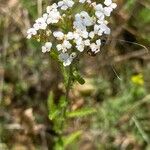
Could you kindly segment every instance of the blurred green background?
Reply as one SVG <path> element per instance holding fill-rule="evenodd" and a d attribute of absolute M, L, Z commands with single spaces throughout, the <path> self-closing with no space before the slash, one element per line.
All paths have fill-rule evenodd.
<path fill-rule="evenodd" d="M 97 113 L 89 117 L 74 119 L 68 122 L 66 132 L 69 133 L 75 130 L 83 130 L 82 136 L 68 147 L 69 150 L 149 150 L 150 148 L 150 58 L 149 52 L 150 44 L 150 0 L 115 0 L 118 5 L 110 21 L 110 25 L 112 32 L 108 43 L 97 56 L 92 57 L 87 54 L 80 62 L 80 69 L 84 78 L 87 80 L 83 86 L 76 84 L 70 92 L 71 109 L 76 110 L 85 106 L 93 107 L 97 109 Z M 41 51 L 41 44 L 31 40 L 26 40 L 26 30 L 31 26 L 34 21 L 45 9 L 47 5 L 53 2 L 49 0 L 1 0 L 0 3 L 0 108 L 0 150 L 45 150 L 52 149 L 55 135 L 51 129 L 53 124 L 48 117 L 48 110 L 47 101 L 50 90 L 54 93 L 56 102 L 64 92 L 64 88 L 62 84 L 62 77 L 60 73 L 58 64 L 51 59 L 48 53 L 44 55 Z M 147 46 L 147 51 L 144 47 L 121 41 L 122 40 L 134 42 Z"/>

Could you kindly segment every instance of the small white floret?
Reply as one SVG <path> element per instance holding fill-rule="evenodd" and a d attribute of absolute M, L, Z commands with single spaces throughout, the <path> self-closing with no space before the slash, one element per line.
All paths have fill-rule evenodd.
<path fill-rule="evenodd" d="M 43 53 L 48 52 L 51 50 L 52 44 L 51 42 L 46 42 L 44 46 L 42 46 L 42 51 Z"/>

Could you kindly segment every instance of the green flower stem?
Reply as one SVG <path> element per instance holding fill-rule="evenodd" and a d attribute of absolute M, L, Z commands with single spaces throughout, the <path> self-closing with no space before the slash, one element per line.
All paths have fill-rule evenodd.
<path fill-rule="evenodd" d="M 66 94 L 65 92 L 66 105 L 63 107 L 62 112 L 63 121 L 62 119 L 61 129 L 63 130 L 64 126 L 64 123 L 66 119 L 66 115 L 67 109 L 69 105 L 69 94 L 72 82 L 72 78 L 73 74 L 72 75 L 73 71 L 73 62 L 69 67 L 68 76 L 68 80 L 66 86 Z"/>

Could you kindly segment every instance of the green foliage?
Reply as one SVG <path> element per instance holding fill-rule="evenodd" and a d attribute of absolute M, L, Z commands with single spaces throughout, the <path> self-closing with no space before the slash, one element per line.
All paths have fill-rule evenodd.
<path fill-rule="evenodd" d="M 77 81 L 77 82 L 82 85 L 86 82 L 85 81 L 81 76 L 78 71 L 75 70 L 73 73 L 73 79 Z"/>
<path fill-rule="evenodd" d="M 69 145 L 73 143 L 76 139 L 80 137 L 82 133 L 82 131 L 75 131 L 77 132 L 72 133 L 68 136 L 63 139 L 64 141 L 64 146 L 65 148 Z"/>
<path fill-rule="evenodd" d="M 136 2 L 136 0 L 127 0 L 124 6 L 124 9 L 128 11 L 129 9 L 131 11 L 133 7 Z"/>
<path fill-rule="evenodd" d="M 50 54 L 50 55 L 54 60 L 58 60 L 58 55 L 56 51 L 52 51 Z"/>
<path fill-rule="evenodd" d="M 99 130 L 107 136 L 107 140 L 104 142 L 108 143 L 108 141 L 109 141 L 108 145 L 104 143 L 97 143 L 98 147 L 103 145 L 104 150 L 105 149 L 109 149 L 111 147 L 118 148 L 113 143 L 117 138 L 119 134 L 128 138 L 128 132 L 136 139 L 134 139 L 140 146 L 140 144 L 145 142 L 149 145 L 150 136 L 149 135 L 146 131 L 147 130 L 147 126 L 145 126 L 143 122 L 145 117 L 150 113 L 148 109 L 144 107 L 145 105 L 150 106 L 150 97 L 145 97 L 146 93 L 145 89 L 143 85 L 137 85 L 134 83 L 127 83 L 126 85 L 120 94 L 115 97 L 114 97 L 103 102 L 101 106 L 99 106 L 97 113 L 96 120 L 97 120 L 94 124 L 93 128 L 97 130 L 99 129 Z M 128 144 L 130 145 L 131 144 L 132 146 L 132 143 Z M 103 134 L 100 136 L 104 136 Z M 111 139 L 111 143 L 109 140 Z M 121 84 L 125 85 L 124 83 Z M 123 134 L 126 133 L 125 135 Z"/>
<path fill-rule="evenodd" d="M 121 73 L 123 73 L 126 80 L 121 86 L 119 81 L 115 82 L 115 87 L 117 90 L 117 94 L 111 95 L 113 89 L 112 85 L 114 84 L 113 80 L 107 79 L 111 76 L 110 72 L 106 73 L 105 78 L 97 76 L 107 71 L 108 67 L 101 68 L 100 71 L 96 70 L 93 66 L 99 66 L 99 62 L 98 59 L 102 59 L 102 67 L 107 61 L 100 56 L 104 54 L 103 51 L 98 56 L 94 57 L 95 64 L 90 63 L 92 58 L 90 56 L 88 62 L 86 57 L 83 61 L 87 62 L 82 69 L 84 73 L 88 70 L 93 70 L 87 75 L 91 77 L 96 74 L 93 84 L 95 88 L 88 98 L 85 94 L 83 98 L 85 101 L 83 108 L 71 112 L 67 108 L 66 118 L 62 115 L 63 109 L 67 106 L 67 101 L 64 96 L 60 96 L 59 100 L 55 98 L 61 94 L 56 92 L 50 92 L 46 106 L 45 102 L 49 89 L 55 89 L 60 82 L 55 77 L 59 74 L 55 69 L 58 66 L 54 66 L 54 70 L 49 64 L 49 54 L 41 54 L 41 44 L 33 40 L 25 40 L 24 28 L 29 28 L 28 24 L 37 18 L 37 0 L 24 0 L 16 1 L 10 0 L 1 2 L 0 11 L 1 18 L 0 19 L 0 53 L 1 51 L 0 60 L 0 94 L 2 103 L 0 113 L 0 119 L 1 123 L 0 128 L 0 149 L 12 149 L 16 150 L 27 149 L 44 149 L 41 144 L 45 139 L 52 150 L 51 140 L 46 137 L 40 139 L 38 134 L 34 134 L 31 129 L 38 127 L 38 123 L 50 127 L 53 125 L 53 129 L 59 136 L 52 136 L 52 140 L 56 141 L 55 148 L 57 150 L 61 150 L 69 148 L 69 150 L 75 150 L 80 149 L 77 143 L 82 141 L 78 139 L 83 132 L 79 130 L 69 134 L 66 134 L 71 127 L 72 123 L 79 117 L 83 117 L 94 114 L 95 115 L 86 118 L 91 130 L 96 131 L 91 136 L 93 144 L 97 145 L 97 150 L 126 149 L 133 149 L 150 150 L 150 97 L 147 91 L 150 89 L 149 82 L 149 75 L 150 71 L 148 61 L 150 55 L 142 56 L 147 60 L 142 59 L 143 65 L 137 61 L 126 60 L 125 65 L 119 64 L 116 65 Z M 149 31 L 150 17 L 150 10 L 148 4 L 148 0 L 137 1 L 135 0 L 117 0 L 118 6 L 118 11 L 115 12 L 118 17 L 116 20 L 112 17 L 111 24 L 115 30 L 111 30 L 118 33 L 119 33 L 118 39 L 123 38 L 126 30 L 132 34 L 138 43 L 144 43 L 145 46 L 149 47 L 150 37 Z M 133 83 L 128 84 L 130 75 L 126 72 L 132 72 L 135 68 L 139 68 L 135 71 L 138 72 L 144 70 L 147 72 L 147 78 L 145 84 L 142 86 L 133 84 Z M 78 72 L 75 68 L 71 79 L 81 84 L 84 84 L 84 80 Z M 32 122 L 26 119 L 24 115 L 27 108 L 33 108 L 33 114 L 30 116 L 32 121 L 32 115 L 35 117 L 32 128 L 31 128 Z M 123 32 L 118 32 L 119 26 L 115 26 L 119 20 L 127 19 L 126 17 L 131 19 L 125 20 Z M 62 67 L 64 78 L 67 86 L 69 68 L 66 70 Z M 13 128 L 16 123 L 20 124 L 25 130 L 25 132 L 21 130 Z M 117 55 L 117 51 L 122 52 L 122 47 L 120 48 L 115 48 L 114 54 Z M 52 52 L 51 57 L 57 60 L 57 53 Z M 138 50 L 133 45 L 132 48 L 128 45 L 125 49 Z M 78 92 L 79 97 L 74 97 L 75 101 L 79 100 L 81 92 Z M 50 1 L 44 0 L 43 5 L 46 3 L 49 5 Z M 18 2 L 14 8 L 10 7 L 16 2 Z M 75 11 L 77 12 L 82 8 L 76 7 Z M 125 146 L 127 142 L 130 146 L 126 148 L 121 146 Z M 47 115 L 51 121 L 47 123 Z M 86 107 L 87 103 L 91 106 L 90 108 Z M 122 8 L 125 13 L 121 14 Z M 46 110 L 48 104 L 48 115 Z M 17 9 L 22 9 L 18 13 Z M 92 108 L 96 106 L 96 111 Z M 81 127 L 86 125 L 81 123 Z M 7 129 L 8 125 L 12 129 Z M 15 15 L 19 13 L 18 18 Z M 22 145 L 17 147 L 20 143 Z M 49 137 L 49 134 L 45 135 Z"/>
<path fill-rule="evenodd" d="M 84 116 L 90 115 L 97 112 L 96 111 L 94 108 L 81 108 L 81 109 L 70 112 L 67 113 L 67 115 L 69 118 L 73 118 L 78 117 L 76 118 L 81 117 L 86 117 Z"/>
<path fill-rule="evenodd" d="M 48 104 L 49 118 L 52 122 L 53 120 L 53 129 L 54 129 L 56 133 L 60 134 L 60 136 L 56 138 L 55 147 L 54 149 L 59 150 L 59 149 L 62 150 L 64 149 L 78 138 L 82 133 L 82 131 L 77 131 L 66 136 L 67 137 L 63 136 L 63 134 L 64 128 L 66 124 L 70 118 L 75 118 L 84 117 L 90 115 L 97 112 L 96 111 L 94 108 L 82 108 L 78 110 L 74 111 L 69 111 L 65 110 L 66 112 L 66 116 L 64 113 L 64 109 L 67 109 L 67 99 L 63 96 L 60 98 L 58 103 L 56 104 L 54 100 L 54 96 L 52 92 L 50 92 L 48 99 Z"/>
<path fill-rule="evenodd" d="M 54 97 L 52 92 L 51 91 L 48 98 L 48 102 L 49 114 L 49 119 L 52 120 L 57 119 L 57 118 L 59 115 L 59 111 L 56 106 L 54 102 Z"/>
<path fill-rule="evenodd" d="M 141 22 L 142 23 L 138 22 L 143 25 L 144 24 L 149 24 L 150 22 L 150 9 L 148 8 L 144 8 L 140 10 L 138 14 L 138 18 L 137 16 L 139 22 L 141 20 L 143 21 Z"/>
<path fill-rule="evenodd" d="M 26 8 L 28 10 L 29 14 L 32 18 L 36 18 L 37 16 L 37 10 L 36 1 L 33 1 L 35 0 L 28 2 L 30 1 L 25 0 L 21 0 L 21 2 L 25 9 Z"/>
<path fill-rule="evenodd" d="M 48 100 L 48 105 L 49 115 L 48 115 L 50 120 L 53 121 L 54 125 L 54 130 L 59 133 L 63 132 L 62 131 L 62 125 L 65 119 L 65 117 L 63 113 L 64 109 L 66 108 L 67 102 L 64 96 L 60 96 L 62 97 L 60 98 L 58 104 L 56 104 L 54 100 L 54 96 L 52 92 L 50 92 Z"/>
<path fill-rule="evenodd" d="M 54 149 L 57 150 L 65 150 L 68 146 L 74 142 L 81 136 L 82 132 L 83 131 L 78 131 L 74 132 L 69 135 L 65 137 L 62 136 L 62 137 L 58 139 L 55 145 Z"/>

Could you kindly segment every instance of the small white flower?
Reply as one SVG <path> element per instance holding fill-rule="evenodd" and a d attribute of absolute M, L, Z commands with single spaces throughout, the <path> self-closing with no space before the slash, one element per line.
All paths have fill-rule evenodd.
<path fill-rule="evenodd" d="M 43 53 L 48 52 L 51 50 L 52 44 L 51 42 L 46 42 L 44 46 L 42 46 L 42 51 Z"/>
<path fill-rule="evenodd" d="M 66 36 L 67 40 L 70 40 L 74 39 L 74 33 L 72 32 L 68 32 Z"/>
<path fill-rule="evenodd" d="M 85 47 L 85 44 L 82 38 L 80 37 L 79 39 L 75 40 L 77 50 L 81 52 L 83 52 Z"/>
<path fill-rule="evenodd" d="M 58 44 L 56 47 L 58 51 L 63 50 L 61 51 L 65 52 L 72 47 L 71 43 L 69 41 L 65 40 L 64 40 L 62 44 Z"/>
<path fill-rule="evenodd" d="M 96 53 L 100 51 L 101 41 L 100 39 L 96 41 L 96 44 L 94 43 L 93 42 L 90 46 L 92 52 Z"/>
<path fill-rule="evenodd" d="M 62 61 L 64 61 L 68 59 L 69 58 L 69 54 L 67 53 L 62 53 L 59 55 L 59 59 Z"/>
<path fill-rule="evenodd" d="M 94 6 L 95 11 L 99 11 L 103 12 L 103 8 L 102 4 L 98 4 Z"/>
<path fill-rule="evenodd" d="M 109 6 L 113 4 L 114 5 L 115 4 L 115 6 L 117 5 L 115 3 L 112 3 L 112 0 L 105 0 L 104 3 L 106 6 Z M 115 8 L 116 8 L 116 7 Z"/>
<path fill-rule="evenodd" d="M 86 30 L 86 26 L 84 25 L 81 17 L 80 14 L 76 14 L 75 17 L 75 21 L 73 23 L 75 29 L 82 30 Z"/>
<path fill-rule="evenodd" d="M 80 30 L 82 31 L 78 30 L 75 32 L 79 33 L 79 34 L 82 38 L 87 39 L 89 35 L 90 34 L 86 31 L 88 30 L 82 30 L 84 31 Z"/>
<path fill-rule="evenodd" d="M 60 31 L 54 31 L 53 33 L 54 37 L 55 37 L 59 40 L 63 40 L 64 36 L 64 33 Z"/>
<path fill-rule="evenodd" d="M 68 49 L 70 49 L 72 46 L 70 42 L 66 40 L 64 40 L 63 45 L 65 47 Z"/>
<path fill-rule="evenodd" d="M 78 32 L 74 32 L 74 39 L 77 40 L 80 38 L 81 38 L 79 33 Z"/>
<path fill-rule="evenodd" d="M 114 8 L 115 9 L 117 6 L 117 4 L 112 2 L 112 0 L 105 0 L 104 3 L 107 7 L 104 7 L 104 12 L 106 16 L 110 16 L 110 15 Z"/>
<path fill-rule="evenodd" d="M 93 25 L 93 20 L 92 19 L 87 12 L 83 11 L 80 13 L 80 15 L 82 19 L 82 21 L 85 26 L 89 26 Z"/>
<path fill-rule="evenodd" d="M 105 16 L 104 9 L 102 5 L 100 4 L 98 4 L 94 6 L 95 12 L 96 17 L 100 20 L 104 20 Z"/>
<path fill-rule="evenodd" d="M 78 45 L 76 45 L 77 50 L 81 52 L 85 51 L 84 50 L 84 46 L 85 48 L 84 44 L 85 43 Z"/>
<path fill-rule="evenodd" d="M 90 40 L 88 39 L 84 41 L 85 46 L 90 46 Z"/>
<path fill-rule="evenodd" d="M 75 3 L 71 0 L 62 0 L 64 1 L 59 1 L 58 3 L 58 7 L 61 7 L 62 10 L 67 10 L 67 9 L 72 7 L 74 4 Z"/>
<path fill-rule="evenodd" d="M 100 31 L 105 34 L 109 35 L 110 33 L 110 28 L 108 28 L 108 26 L 104 23 L 102 23 L 98 26 L 100 27 Z"/>
<path fill-rule="evenodd" d="M 75 38 L 75 42 L 77 45 L 81 45 L 83 43 L 83 39 L 80 37 L 76 39 Z"/>
<path fill-rule="evenodd" d="M 42 17 L 40 18 L 39 18 L 35 21 L 36 23 L 32 26 L 36 29 L 34 30 L 39 30 L 40 29 L 45 30 L 47 26 L 47 25 L 44 18 Z"/>
<path fill-rule="evenodd" d="M 101 36 L 102 32 L 101 34 L 99 33 L 100 29 L 100 26 L 97 24 L 95 24 L 94 27 L 94 34 L 96 34 L 100 36 Z"/>
<path fill-rule="evenodd" d="M 100 23 L 102 24 L 95 24 L 94 29 L 94 33 L 100 36 L 104 33 L 105 34 L 109 35 L 110 34 L 110 30 L 105 23 Z"/>
<path fill-rule="evenodd" d="M 32 36 L 37 34 L 37 31 L 33 28 L 31 28 L 27 30 L 27 37 L 29 40 Z"/>
<path fill-rule="evenodd" d="M 44 13 L 43 16 L 44 21 L 46 22 L 48 18 L 48 14 L 46 13 Z"/>
<path fill-rule="evenodd" d="M 47 16 L 45 13 L 43 16 L 44 19 L 46 19 L 46 23 L 49 24 L 51 24 L 58 23 L 58 22 L 61 17 L 61 16 L 57 8 L 58 8 L 57 4 L 55 3 L 52 5 L 47 7 Z"/>
<path fill-rule="evenodd" d="M 92 39 L 93 39 L 95 35 L 94 31 L 92 31 L 89 33 L 89 37 Z"/>
<path fill-rule="evenodd" d="M 86 27 L 91 26 L 93 25 L 94 21 L 89 15 L 86 11 L 82 11 L 82 12 L 75 15 L 75 20 L 73 24 L 75 29 L 77 29 L 81 31 L 82 30 L 86 30 Z"/>
<path fill-rule="evenodd" d="M 47 24 L 53 24 L 58 23 L 58 22 L 61 18 L 61 16 L 59 12 L 57 11 L 51 11 L 51 12 L 48 16 L 47 20 Z"/>
<path fill-rule="evenodd" d="M 66 53 L 61 53 L 59 56 L 60 61 L 62 61 L 64 66 L 69 66 L 73 60 L 73 58 L 68 55 L 70 54 Z"/>
<path fill-rule="evenodd" d="M 61 51 L 63 48 L 62 44 L 58 44 L 56 47 L 58 51 Z"/>
<path fill-rule="evenodd" d="M 47 7 L 47 13 L 50 14 L 51 14 L 52 11 L 57 11 L 57 7 L 58 7 L 56 3 L 55 3 L 52 5 Z"/>

